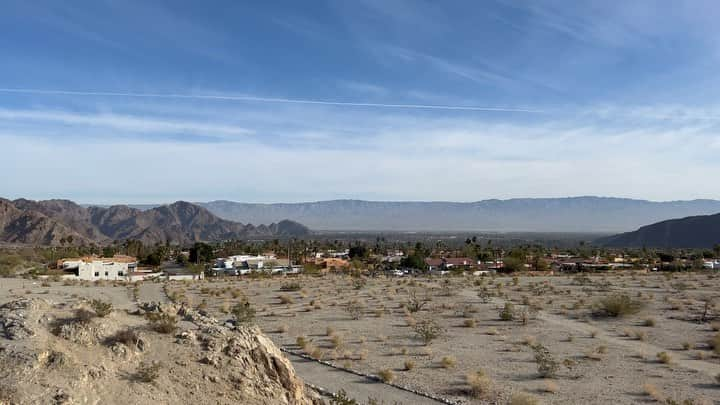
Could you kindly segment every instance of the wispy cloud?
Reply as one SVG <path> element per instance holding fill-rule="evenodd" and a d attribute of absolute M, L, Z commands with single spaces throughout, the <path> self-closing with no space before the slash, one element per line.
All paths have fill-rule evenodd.
<path fill-rule="evenodd" d="M 228 125 L 219 125 L 201 122 L 187 121 L 175 118 L 171 119 L 160 119 L 156 117 L 123 115 L 103 113 L 75 113 L 64 111 L 42 110 L 22 110 L 0 109 L 0 119 L 26 123 L 43 122 L 75 126 L 80 126 L 96 128 L 106 128 L 125 131 L 133 131 L 141 133 L 171 133 L 178 134 L 186 133 L 206 135 L 245 136 L 253 133 L 253 131 L 240 127 Z"/>
<path fill-rule="evenodd" d="M 267 97 L 232 95 L 184 94 L 174 93 L 152 93 L 96 91 L 92 92 L 84 91 L 56 90 L 0 88 L 0 92 L 10 93 L 31 94 L 61 95 L 74 96 L 158 98 L 196 100 L 233 101 L 269 103 L 301 104 L 334 106 L 355 107 L 392 108 L 404 109 L 453 110 L 504 112 L 541 113 L 540 109 L 485 106 L 437 105 L 394 103 L 380 103 L 307 99 Z"/>

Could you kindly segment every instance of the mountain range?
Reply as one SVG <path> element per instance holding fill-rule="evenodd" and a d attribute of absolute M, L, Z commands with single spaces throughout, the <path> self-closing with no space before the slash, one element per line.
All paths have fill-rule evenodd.
<path fill-rule="evenodd" d="M 278 203 L 266 204 L 225 201 L 213 201 L 199 204 L 221 218 L 240 222 L 263 223 L 275 222 L 281 219 L 288 219 L 302 223 L 314 230 L 383 231 L 496 231 L 579 232 L 615 233 L 634 230 L 641 226 L 672 218 L 720 213 L 720 200 L 700 200 L 657 202 L 631 199 L 603 197 L 570 197 L 565 198 L 537 198 L 498 200 L 486 200 L 475 202 L 395 202 L 348 200 L 336 200 L 301 203 Z"/>
<path fill-rule="evenodd" d="M 598 239 L 596 243 L 609 247 L 630 247 L 681 248 L 710 248 L 720 243 L 720 214 L 713 215 L 703 215 L 663 221 L 642 227 L 634 231 Z"/>
<path fill-rule="evenodd" d="M 105 243 L 117 240 L 134 239 L 139 240 L 146 244 L 167 243 L 185 244 L 200 241 L 213 241 L 236 239 L 299 236 L 309 233 L 308 228 L 301 224 L 287 220 L 276 221 L 269 225 L 248 225 L 219 218 L 204 208 L 194 204 L 182 201 L 143 210 L 122 205 L 117 205 L 106 207 L 84 207 L 68 200 L 56 200 L 36 201 L 24 199 L 10 200 L 0 198 L 0 242 L 19 244 L 50 245 L 92 243 Z"/>

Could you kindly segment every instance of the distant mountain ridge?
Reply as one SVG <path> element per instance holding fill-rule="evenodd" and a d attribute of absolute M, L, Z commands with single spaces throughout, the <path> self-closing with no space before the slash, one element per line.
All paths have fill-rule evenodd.
<path fill-rule="evenodd" d="M 701 200 L 658 202 L 621 198 L 588 196 L 584 197 L 511 199 L 507 200 L 486 200 L 475 202 L 394 202 L 351 200 L 336 200 L 300 203 L 274 203 L 270 204 L 244 203 L 220 200 L 203 203 L 197 203 L 221 218 L 242 222 L 272 222 L 285 218 L 302 223 L 316 230 L 380 231 L 501 231 L 574 232 L 620 232 L 634 230 L 641 226 L 667 219 L 698 215 L 720 213 L 720 200 Z"/>
<path fill-rule="evenodd" d="M 634 231 L 599 239 L 596 243 L 609 247 L 637 247 L 660 248 L 710 248 L 720 243 L 720 214 L 693 216 L 684 218 L 668 220 L 645 226 Z"/>
<path fill-rule="evenodd" d="M 8 243 L 46 245 L 90 243 L 106 243 L 116 240 L 135 239 L 147 244 L 162 243 L 166 242 L 184 244 L 200 241 L 214 241 L 234 239 L 300 236 L 307 234 L 309 230 L 304 225 L 291 221 L 285 220 L 274 222 L 270 225 L 247 225 L 219 218 L 204 208 L 194 204 L 182 201 L 143 210 L 121 205 L 102 207 L 91 206 L 84 207 L 68 200 L 54 200 L 38 201 L 19 199 L 12 201 L 0 198 L 0 241 Z"/>

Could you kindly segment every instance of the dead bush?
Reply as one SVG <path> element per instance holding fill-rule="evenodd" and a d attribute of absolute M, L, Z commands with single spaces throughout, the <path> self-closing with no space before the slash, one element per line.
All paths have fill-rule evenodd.
<path fill-rule="evenodd" d="M 486 375 L 484 371 L 481 370 L 477 372 L 466 375 L 466 382 L 469 386 L 469 392 L 470 396 L 480 399 L 485 399 L 489 398 L 493 395 L 494 387 L 494 381 Z"/>
<path fill-rule="evenodd" d="M 159 333 L 168 334 L 175 332 L 177 328 L 177 321 L 176 317 L 166 313 L 161 313 L 151 317 L 150 322 L 151 329 Z"/>
<path fill-rule="evenodd" d="M 388 369 L 383 369 L 378 372 L 378 376 L 383 383 L 388 383 L 392 382 L 395 378 L 395 376 L 392 370 Z"/>
<path fill-rule="evenodd" d="M 141 382 L 150 383 L 154 382 L 160 375 L 160 371 L 162 367 L 161 363 L 157 362 L 148 363 L 144 362 L 141 362 L 136 373 L 136 379 Z"/>

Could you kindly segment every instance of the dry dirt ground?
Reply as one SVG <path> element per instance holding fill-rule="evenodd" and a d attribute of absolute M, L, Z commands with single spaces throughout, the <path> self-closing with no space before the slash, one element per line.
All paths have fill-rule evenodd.
<path fill-rule="evenodd" d="M 135 297 L 140 301 L 159 300 L 166 296 L 221 319 L 230 319 L 229 309 L 246 298 L 257 311 L 255 321 L 276 345 L 324 359 L 336 365 L 367 374 L 383 374 L 394 383 L 464 403 L 507 403 L 524 393 L 525 403 L 562 404 L 595 404 L 668 403 L 692 400 L 694 404 L 720 402 L 720 357 L 708 344 L 720 330 L 718 307 L 707 311 L 708 321 L 701 321 L 706 302 L 720 299 L 720 276 L 705 274 L 622 274 L 612 275 L 529 277 L 378 278 L 361 281 L 346 276 L 213 280 L 201 282 L 145 283 L 138 287 L 78 285 L 0 279 L 0 304 L 17 297 L 41 297 L 72 300 L 81 297 L 102 297 L 120 307 L 132 308 Z M 598 316 L 598 301 L 619 294 L 643 305 L 639 312 L 622 317 Z M 418 339 L 415 329 L 427 319 L 436 322 L 444 331 L 428 345 Z M 536 358 L 540 345 L 557 368 L 554 377 L 541 378 Z M 513 320 L 501 321 L 500 313 L 506 302 L 514 303 Z M 476 391 L 468 383 L 467 376 L 482 370 L 483 377 L 475 377 Z M 413 302 L 421 307 L 414 313 Z"/>
<path fill-rule="evenodd" d="M 466 403 L 506 403 L 523 393 L 547 404 L 601 404 L 660 403 L 691 400 L 695 403 L 720 403 L 720 357 L 709 344 L 720 328 L 718 308 L 708 310 L 706 316 L 715 320 L 702 321 L 706 301 L 720 300 L 720 276 L 709 274 L 646 274 L 627 273 L 611 275 L 536 277 L 481 277 L 367 279 L 364 283 L 349 277 L 338 276 L 216 281 L 193 284 L 174 283 L 167 290 L 169 296 L 220 316 L 245 296 L 257 310 L 256 322 L 279 346 L 301 351 L 346 368 L 377 375 L 381 370 L 396 383 Z M 622 295 L 643 306 L 639 312 L 618 318 L 598 315 L 598 302 L 604 297 Z M 414 326 L 428 319 L 436 321 L 445 332 L 427 345 L 417 338 Z M 537 344 L 545 347 L 558 368 L 554 376 L 541 378 L 536 360 Z M 514 303 L 514 321 L 501 321 L 500 313 L 506 302 Z M 468 375 L 482 370 L 485 376 L 474 392 L 466 380 Z M 422 305 L 418 312 L 411 312 L 413 294 Z"/>

